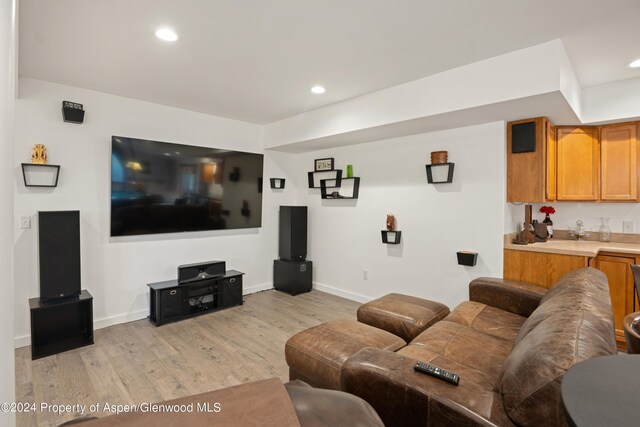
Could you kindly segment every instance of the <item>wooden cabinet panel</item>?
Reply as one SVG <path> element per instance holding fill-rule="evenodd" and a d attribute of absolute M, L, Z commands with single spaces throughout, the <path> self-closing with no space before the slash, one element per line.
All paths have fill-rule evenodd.
<path fill-rule="evenodd" d="M 588 257 L 569 255 L 564 255 L 514 250 L 504 249 L 504 267 L 503 278 L 508 279 L 526 282 L 549 288 L 565 274 L 588 265 Z"/>
<path fill-rule="evenodd" d="M 547 201 L 555 201 L 557 198 L 557 151 L 556 130 L 551 123 L 548 120 L 546 129 L 547 131 L 546 143 L 547 147 L 546 158 L 546 197 Z"/>
<path fill-rule="evenodd" d="M 638 175 L 637 123 L 625 123 L 616 125 L 602 126 L 601 131 L 601 200 L 614 201 L 636 201 L 638 197 L 637 189 Z"/>
<path fill-rule="evenodd" d="M 614 315 L 614 319 L 616 338 L 619 348 L 626 348 L 624 333 L 623 320 L 626 315 L 633 312 L 634 308 L 634 284 L 633 275 L 631 271 L 630 264 L 636 263 L 634 257 L 617 256 L 608 254 L 602 255 L 600 254 L 593 259 L 592 266 L 603 272 L 607 275 Z"/>
<path fill-rule="evenodd" d="M 507 123 L 507 202 L 547 202 L 547 171 L 546 167 L 547 157 L 547 132 L 550 126 L 548 119 L 542 117 L 533 119 L 521 120 Z M 535 126 L 535 151 L 531 152 L 517 153 L 512 153 L 513 143 L 513 126 L 532 122 Z"/>
<path fill-rule="evenodd" d="M 597 127 L 556 127 L 557 149 L 557 200 L 567 200 L 586 201 L 599 199 L 600 163 L 600 149 Z"/>

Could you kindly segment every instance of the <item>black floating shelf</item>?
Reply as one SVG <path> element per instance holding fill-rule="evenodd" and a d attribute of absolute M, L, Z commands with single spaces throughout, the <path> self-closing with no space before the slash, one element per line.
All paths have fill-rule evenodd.
<path fill-rule="evenodd" d="M 434 184 L 447 183 L 453 183 L 454 163 L 441 163 L 439 164 L 434 164 L 426 165 L 426 170 L 428 183 Z"/>
<path fill-rule="evenodd" d="M 324 181 L 335 181 L 332 186 L 327 186 L 327 188 L 340 188 L 341 184 L 342 176 L 342 169 L 332 169 L 334 170 L 320 171 L 314 171 L 308 172 L 308 184 L 309 188 L 320 188 L 320 186 L 315 186 L 315 174 L 324 174 L 322 176 L 327 176 L 328 178 Z M 334 176 L 328 175 L 330 172 Z"/>
<path fill-rule="evenodd" d="M 284 189 L 285 187 L 285 178 L 270 178 L 270 188 L 275 189 Z"/>
<path fill-rule="evenodd" d="M 401 241 L 401 231 L 395 231 L 381 230 L 382 239 L 382 243 L 389 244 L 399 244 Z"/>
<path fill-rule="evenodd" d="M 337 190 L 333 191 L 328 191 L 327 189 L 337 188 L 328 185 L 330 180 L 324 179 L 320 181 L 321 185 L 321 198 L 324 199 L 346 200 L 353 199 L 357 199 L 359 195 L 359 191 L 360 177 L 351 177 L 347 178 L 341 178 L 340 183 L 341 187 L 345 182 L 353 181 L 352 192 L 346 195 L 340 194 L 340 191 Z"/>
<path fill-rule="evenodd" d="M 60 165 L 43 164 L 21 163 L 24 183 L 26 187 L 57 187 Z"/>
<path fill-rule="evenodd" d="M 458 251 L 457 254 L 458 265 L 471 266 L 475 266 L 477 262 L 478 253 L 477 252 L 465 251 Z"/>

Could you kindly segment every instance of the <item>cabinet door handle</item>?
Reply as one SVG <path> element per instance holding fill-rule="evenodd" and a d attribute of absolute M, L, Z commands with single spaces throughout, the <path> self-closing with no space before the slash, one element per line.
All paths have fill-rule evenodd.
<path fill-rule="evenodd" d="M 231 278 L 230 280 L 230 284 L 231 283 L 235 282 L 236 279 L 235 278 Z"/>
<path fill-rule="evenodd" d="M 171 290 L 170 293 L 170 295 L 175 295 L 177 294 L 177 290 Z"/>

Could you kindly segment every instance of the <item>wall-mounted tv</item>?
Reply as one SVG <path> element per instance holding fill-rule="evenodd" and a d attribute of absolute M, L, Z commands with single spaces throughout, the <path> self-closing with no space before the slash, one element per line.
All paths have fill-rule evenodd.
<path fill-rule="evenodd" d="M 113 136 L 111 162 L 111 236 L 137 235 L 227 229 L 254 228 L 261 226 L 262 200 L 263 155 L 260 154 Z"/>

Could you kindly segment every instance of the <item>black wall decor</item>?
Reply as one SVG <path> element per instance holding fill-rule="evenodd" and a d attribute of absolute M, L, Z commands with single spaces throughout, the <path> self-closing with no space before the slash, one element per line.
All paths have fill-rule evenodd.
<path fill-rule="evenodd" d="M 69 101 L 62 101 L 63 121 L 70 123 L 82 124 L 84 119 L 85 112 L 82 104 L 77 103 Z"/>
<path fill-rule="evenodd" d="M 270 188 L 275 189 L 284 189 L 285 187 L 285 178 L 270 178 Z"/>
<path fill-rule="evenodd" d="M 229 175 L 229 180 L 233 182 L 238 182 L 240 178 L 240 171 L 239 167 L 233 167 L 233 169 L 231 173 Z"/>
<path fill-rule="evenodd" d="M 80 242 L 80 211 L 38 211 L 40 294 L 41 300 L 46 301 L 80 295 L 81 290 L 81 265 Z"/>

